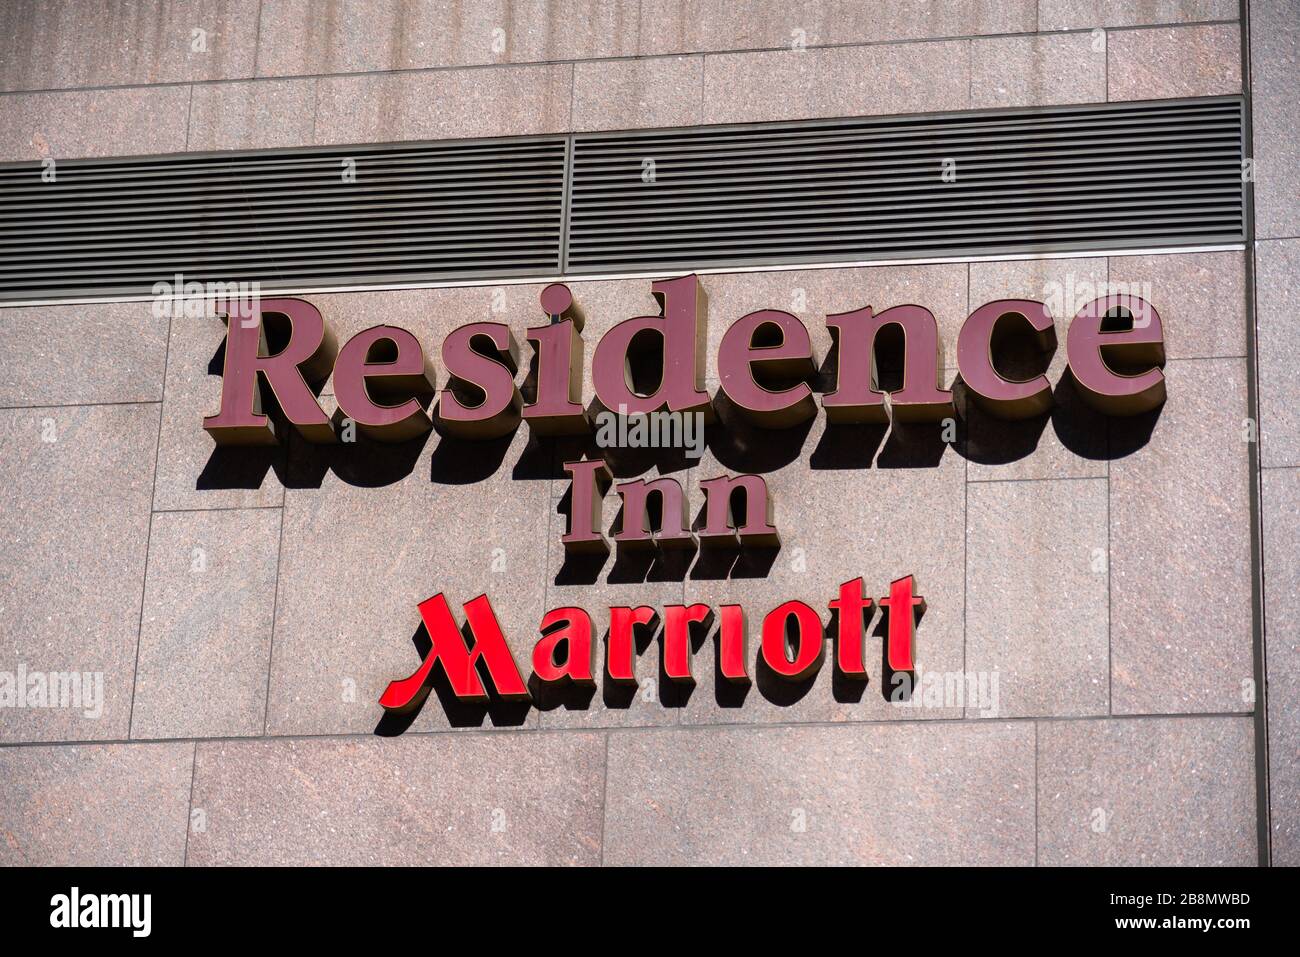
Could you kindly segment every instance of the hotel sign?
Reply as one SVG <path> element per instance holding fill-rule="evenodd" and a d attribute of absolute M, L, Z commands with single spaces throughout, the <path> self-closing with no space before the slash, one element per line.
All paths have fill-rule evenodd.
<path fill-rule="evenodd" d="M 707 301 L 700 278 L 690 275 L 651 283 L 659 314 L 630 318 L 613 326 L 596 342 L 591 360 L 594 402 L 583 396 L 585 315 L 567 286 L 553 283 L 540 292 L 542 322 L 525 333 L 535 359 L 521 389 L 517 382 L 521 348 L 508 324 L 476 321 L 453 330 L 440 346 L 447 381 L 439 393 L 432 360 L 415 334 L 396 326 L 378 325 L 354 335 L 340 347 L 317 307 L 299 298 L 262 299 L 257 310 L 228 314 L 220 410 L 202 423 L 218 445 L 272 445 L 281 441 L 262 405 L 263 389 L 270 389 L 286 421 L 311 443 L 334 443 L 346 424 L 381 442 L 409 441 L 433 429 L 470 440 L 504 437 L 524 423 L 543 436 L 592 435 L 593 413 L 615 414 L 620 421 L 665 413 L 715 420 L 714 402 L 706 389 Z M 921 304 L 902 304 L 877 311 L 870 306 L 825 317 L 837 353 L 833 387 L 818 398 L 810 383 L 817 368 L 808 328 L 790 312 L 766 308 L 739 318 L 724 332 L 715 359 L 720 395 L 752 425 L 769 430 L 792 429 L 824 411 L 829 424 L 938 423 L 954 419 L 953 393 L 942 384 L 942 345 L 935 316 Z M 779 543 L 772 498 L 762 475 L 723 475 L 700 481 L 705 500 L 699 527 L 690 527 L 684 490 L 674 477 L 614 482 L 608 464 L 599 457 L 563 463 L 571 481 L 571 513 L 562 541 L 568 553 L 608 553 L 601 504 L 611 483 L 622 500 L 624 519 L 613 543 L 622 548 L 771 547 Z M 1163 330 L 1158 312 L 1140 296 L 1107 294 L 1087 304 L 1070 319 L 1066 339 L 1068 370 L 1083 401 L 1106 416 L 1132 416 L 1156 409 L 1165 399 Z M 413 674 L 388 685 L 379 702 L 392 712 L 417 708 L 427 694 L 434 667 L 440 665 L 456 697 L 486 701 L 485 676 L 503 699 L 532 697 L 485 594 L 463 605 L 469 636 L 464 635 L 445 596 L 436 593 L 417 608 L 432 644 Z M 1013 420 L 1043 415 L 1054 400 L 1045 374 L 1017 380 L 999 371 L 998 352 L 1010 335 L 1028 336 L 1047 360 L 1057 347 L 1056 321 L 1046 304 L 1024 298 L 985 302 L 971 313 L 958 333 L 957 367 L 970 399 L 992 417 Z M 844 582 L 828 607 L 838 615 L 835 668 L 848 677 L 867 679 L 864 623 L 877 603 L 886 617 L 887 667 L 898 674 L 912 672 L 915 624 L 925 605 L 912 575 L 903 575 L 876 601 L 859 577 Z M 824 663 L 821 613 L 802 601 L 787 601 L 763 617 L 757 658 L 783 679 L 807 681 Z M 543 685 L 595 683 L 593 620 L 581 608 L 563 607 L 545 613 L 531 663 L 533 679 Z M 690 628 L 711 625 L 714 610 L 706 604 L 663 607 L 663 672 L 673 681 L 692 682 Z M 634 629 L 655 624 L 660 612 L 640 606 L 609 608 L 605 677 L 612 682 L 634 683 Z M 718 608 L 719 673 L 728 682 L 748 683 L 751 661 L 745 612 L 738 604 Z M 903 335 L 902 379 L 897 388 L 883 389 L 876 365 L 876 338 L 888 328 Z M 658 373 L 654 387 L 637 386 L 631 358 L 649 349 Z M 327 416 L 316 391 L 332 372 L 338 411 Z M 285 345 L 272 353 L 268 344 L 268 321 L 283 325 Z M 660 504 L 658 521 L 651 520 L 652 497 Z"/>

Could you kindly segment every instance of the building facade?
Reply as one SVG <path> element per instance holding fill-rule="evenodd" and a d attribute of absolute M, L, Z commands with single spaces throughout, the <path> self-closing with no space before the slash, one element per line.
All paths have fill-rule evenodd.
<path fill-rule="evenodd" d="M 0 655 L 0 863 L 37 864 L 1300 864 L 1299 584 L 1300 419 L 1286 395 L 1300 384 L 1300 151 L 1291 114 L 1300 90 L 1300 6 L 1293 0 L 1008 0 L 892 3 L 446 2 L 262 0 L 17 1 L 0 7 L 0 267 L 0 499 L 4 564 Z M 232 385 L 234 320 L 169 300 L 188 281 L 256 281 L 261 298 L 309 302 L 340 346 L 377 325 L 408 330 L 424 350 L 440 411 L 477 390 L 450 371 L 449 336 L 470 322 L 508 327 L 524 404 L 538 402 L 537 329 L 566 316 L 543 292 L 566 286 L 581 318 L 580 405 L 602 398 L 598 346 L 626 319 L 659 315 L 651 284 L 696 275 L 697 372 L 711 409 L 700 448 L 612 448 L 595 433 L 556 438 L 530 417 L 488 438 L 439 422 L 396 440 L 356 424 L 358 371 L 325 366 L 313 391 L 335 434 L 322 443 L 277 407 L 270 445 L 224 440 L 208 427 Z M 935 317 L 938 386 L 953 406 L 908 422 L 905 400 L 835 421 L 826 397 L 846 341 L 826 317 L 907 304 Z M 1153 306 L 1162 338 L 1163 402 L 1120 414 L 1088 400 L 1069 331 L 1111 295 Z M 789 315 L 808 333 L 812 414 L 755 424 L 722 370 L 733 323 L 762 309 Z M 986 302 L 1044 302 L 1054 319 L 1055 350 L 1003 353 L 1009 380 L 1046 374 L 1055 403 L 1011 421 L 972 395 L 963 335 Z M 761 476 L 776 533 L 714 549 L 702 534 L 711 479 Z M 850 228 L 829 201 L 818 188 L 782 207 L 782 181 L 872 184 L 874 156 L 900 171 L 912 157 L 928 171 Z M 590 613 L 591 684 L 531 672 L 548 610 Z M 647 542 L 627 542 L 627 484 L 669 478 L 682 490 L 687 548 L 663 534 L 674 503 L 648 509 Z M 484 594 L 528 695 L 502 694 L 504 666 L 455 667 L 445 649 L 488 647 L 468 605 Z M 585 503 L 567 462 L 605 462 L 596 551 L 565 545 Z M 1063 190 L 1033 209 L 1005 192 L 956 194 L 989 163 Z M 896 394 L 923 347 L 909 328 L 857 373 Z M 920 596 L 904 669 L 881 600 L 906 575 Z M 638 339 L 624 368 L 634 396 L 668 381 L 662 346 Z M 857 579 L 871 600 L 855 669 L 840 587 Z M 723 606 L 742 607 L 750 638 L 740 681 L 724 651 Z M 444 654 L 406 710 L 379 701 L 429 656 L 431 640 Z M 768 638 L 764 617 L 791 601 L 817 612 L 817 628 Z M 540 664 L 576 674 L 579 633 Z M 644 606 L 656 619 L 622 632 L 609 610 Z M 691 627 L 667 612 L 699 604 L 713 616 Z M 455 620 L 448 631 L 423 601 L 439 594 Z M 330 191 L 293 176 L 328 166 Z M 251 185 L 221 191 L 229 161 Z M 468 700 L 473 674 L 487 685 L 488 701 Z M 674 177 L 689 154 L 693 187 Z"/>

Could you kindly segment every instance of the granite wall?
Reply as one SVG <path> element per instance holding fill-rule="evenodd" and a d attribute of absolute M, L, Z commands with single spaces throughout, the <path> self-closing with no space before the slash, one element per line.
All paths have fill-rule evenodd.
<path fill-rule="evenodd" d="M 1227 94 L 1253 90 L 1256 240 L 1242 251 L 708 274 L 710 358 L 727 323 L 758 307 L 796 311 L 826 354 L 825 315 L 869 304 L 923 303 L 937 315 L 949 358 L 968 310 L 992 298 L 1040 297 L 1108 282 L 1145 284 L 1166 325 L 1168 401 L 1158 415 L 1112 421 L 1089 414 L 1065 389 L 1051 418 L 1012 427 L 981 416 L 958 391 L 959 434 L 840 435 L 823 421 L 773 437 L 716 429 L 702 461 L 659 461 L 700 503 L 699 479 L 752 469 L 767 475 L 784 544 L 769 567 L 573 566 L 560 545 L 568 502 L 559 451 L 523 430 L 473 451 L 436 435 L 399 447 L 306 445 L 217 454 L 200 421 L 217 407 L 220 321 L 154 317 L 149 302 L 0 308 L 0 671 L 103 673 L 103 710 L 0 707 L 0 863 L 760 863 L 1251 864 L 1261 860 L 1260 821 L 1270 822 L 1274 863 L 1300 862 L 1296 511 L 1300 496 L 1300 424 L 1287 390 L 1298 386 L 1296 140 L 1289 110 L 1296 99 L 1300 3 L 1252 1 L 1244 31 L 1237 2 L 1033 0 L 891 4 L 754 2 L 743 16 L 712 3 L 162 2 L 15 2 L 0 8 L 0 161 L 531 133 Z M 442 590 L 455 605 L 487 591 L 522 664 L 545 608 L 579 604 L 600 618 L 608 604 L 741 603 L 754 619 L 791 597 L 825 610 L 839 583 L 860 574 L 875 597 L 910 572 L 929 602 L 915 644 L 925 673 L 998 675 L 997 710 L 945 699 L 901 708 L 886 701 L 876 661 L 866 687 L 836 681 L 829 659 L 811 686 L 793 689 L 760 678 L 742 699 L 715 679 L 714 642 L 700 646 L 689 693 L 661 681 L 656 641 L 638 656 L 636 693 L 475 708 L 433 695 L 401 736 L 381 736 L 380 691 L 419 664 L 416 602 Z M 341 337 L 383 321 L 410 328 L 431 349 L 457 324 L 491 318 L 522 331 L 538 321 L 537 284 L 309 295 Z M 587 353 L 605 328 L 651 308 L 648 279 L 571 281 L 588 314 Z M 1267 763 L 1255 656 L 1260 633 L 1268 651 Z M 1272 815 L 1257 805 L 1265 779 Z M 1048 374 L 1061 380 L 1063 347 Z"/>

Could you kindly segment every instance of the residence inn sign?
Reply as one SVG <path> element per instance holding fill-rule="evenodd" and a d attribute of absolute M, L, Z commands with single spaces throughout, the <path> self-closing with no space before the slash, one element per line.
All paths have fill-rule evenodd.
<path fill-rule="evenodd" d="M 319 310 L 303 298 L 222 304 L 226 326 L 220 411 L 202 422 L 219 445 L 266 445 L 281 441 L 263 407 L 263 386 L 269 389 L 285 420 L 311 443 L 353 442 L 357 431 L 383 442 L 404 442 L 432 430 L 472 439 L 499 438 L 526 423 L 542 435 L 592 435 L 591 420 L 582 394 L 585 314 L 566 285 L 543 288 L 539 301 L 548 322 L 526 331 L 534 352 L 526 403 L 516 383 L 521 349 L 507 323 L 473 322 L 456 327 L 441 344 L 441 360 L 448 382 L 439 399 L 438 372 L 415 334 L 400 327 L 376 324 L 340 345 Z M 627 439 L 641 432 L 682 435 L 687 418 L 717 419 L 706 388 L 707 296 L 698 275 L 652 283 L 660 314 L 627 319 L 611 327 L 595 345 L 592 360 L 596 415 L 636 418 L 616 431 Z M 942 352 L 937 318 L 921 304 L 897 304 L 876 311 L 870 306 L 825 317 L 838 359 L 820 405 L 833 423 L 929 423 L 934 429 L 955 428 L 953 392 L 942 388 Z M 1068 373 L 1085 402 L 1104 415 L 1129 416 L 1152 411 L 1165 401 L 1163 333 L 1157 309 L 1136 295 L 1106 295 L 1088 303 L 1070 320 L 1067 342 Z M 612 541 L 621 548 L 779 547 L 774 505 L 762 475 L 721 476 L 701 481 L 703 523 L 691 527 L 686 492 L 673 476 L 617 482 L 623 521 Z M 763 308 L 729 324 L 715 361 L 719 398 L 760 429 L 789 429 L 818 414 L 811 381 L 820 364 L 804 322 L 790 312 Z M 431 643 L 418 670 L 387 688 L 379 702 L 390 711 L 407 712 L 425 700 L 433 667 L 441 666 L 456 697 L 487 702 L 486 679 L 503 699 L 531 698 L 486 593 L 463 605 L 471 641 L 468 645 L 441 591 L 418 606 Z M 982 305 L 967 317 L 957 338 L 957 367 L 971 399 L 997 418 L 1017 420 L 1045 414 L 1054 402 L 1048 377 L 1010 378 L 998 370 L 998 346 L 1016 333 L 1026 334 L 1043 354 L 1044 369 L 1057 346 L 1055 319 L 1044 302 L 1002 298 Z M 763 616 L 758 658 L 774 675 L 796 682 L 808 680 L 822 666 L 824 651 L 822 613 L 802 601 L 790 599 Z M 595 637 L 592 616 L 580 607 L 547 610 L 532 657 L 533 682 L 595 684 Z M 888 623 L 886 663 L 894 702 L 911 698 L 915 625 L 927 606 L 910 574 L 895 579 L 878 604 Z M 571 508 L 563 547 L 573 552 L 609 552 L 601 504 L 612 473 L 601 457 L 562 464 L 571 477 Z M 829 605 L 837 620 L 835 668 L 846 680 L 869 681 L 865 630 L 875 603 L 848 567 L 849 578 Z M 692 683 L 691 625 L 708 626 L 716 611 L 706 603 L 663 607 L 662 671 L 670 681 Z M 609 608 L 604 680 L 635 684 L 633 628 L 656 622 L 658 610 L 642 605 Z M 723 680 L 748 684 L 752 667 L 745 611 L 738 603 L 719 606 L 718 663 Z M 904 337 L 899 388 L 884 389 L 877 374 L 876 339 L 893 325 Z M 654 387 L 639 390 L 630 369 L 633 343 L 651 341 Z M 337 412 L 327 416 L 316 395 L 332 373 Z M 268 329 L 281 322 L 283 346 L 272 351 Z M 658 496 L 658 521 L 650 513 L 651 496 Z M 733 513 L 736 492 L 744 505 Z"/>

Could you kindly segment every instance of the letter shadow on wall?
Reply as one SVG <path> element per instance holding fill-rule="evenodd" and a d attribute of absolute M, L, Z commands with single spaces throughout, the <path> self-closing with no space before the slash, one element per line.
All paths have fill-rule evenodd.
<path fill-rule="evenodd" d="M 499 471 L 519 429 L 493 439 L 473 440 L 445 433 L 438 427 L 435 400 L 426 410 L 434 420 L 433 429 L 411 440 L 396 443 L 377 441 L 358 431 L 354 441 L 323 445 L 309 443 L 296 434 L 291 437 L 287 488 L 320 488 L 326 473 L 331 472 L 344 483 L 358 487 L 373 488 L 395 484 L 413 474 L 428 443 L 434 441 L 429 461 L 429 480 L 434 484 L 465 485 L 484 481 Z M 524 473 L 536 470 L 537 442 L 531 439 L 512 477 L 518 479 L 533 477 Z M 342 419 L 336 414 L 336 431 L 341 431 Z"/>
<path fill-rule="evenodd" d="M 1026 420 L 1006 420 L 988 414 L 970 396 L 959 375 L 953 385 L 954 399 L 960 412 L 957 425 L 958 451 L 969 462 L 986 465 L 1006 465 L 1028 457 L 1037 450 L 1049 425 L 1061 447 L 1078 458 L 1091 461 L 1113 461 L 1131 455 L 1148 444 L 1163 410 L 1163 406 L 1137 416 L 1120 418 L 1105 416 L 1084 403 L 1073 377 L 1067 367 L 1053 385 L 1053 404 L 1048 413 Z"/>
<path fill-rule="evenodd" d="M 486 721 L 495 727 L 516 727 L 524 725 L 532 706 L 530 702 L 503 698 L 498 693 L 482 659 L 476 661 L 476 670 L 488 696 L 487 702 L 467 701 L 455 695 L 440 660 L 433 665 L 419 700 L 405 712 L 385 712 L 374 729 L 374 734 L 380 736 L 398 736 L 405 732 L 414 722 L 422 711 L 431 692 L 437 697 L 443 713 L 452 727 L 461 728 L 483 727 Z M 422 621 L 410 637 L 421 662 L 426 658 L 432 647 L 432 641 Z M 467 647 L 473 647 L 475 639 L 469 625 L 466 621 L 460 628 Z"/>
<path fill-rule="evenodd" d="M 962 450 L 962 420 L 959 413 L 956 417 L 956 438 L 950 443 L 945 441 L 943 426 L 936 422 L 914 423 L 827 423 L 809 458 L 810 467 L 817 470 L 927 468 L 937 467 L 951 443 L 959 454 Z M 905 339 L 899 327 L 889 325 L 879 332 L 875 349 L 877 389 L 887 392 L 899 390 L 904 384 Z M 815 389 L 824 396 L 838 389 L 839 346 L 836 338 L 817 372 Z"/>
<path fill-rule="evenodd" d="M 412 474 L 429 438 L 429 433 L 402 443 L 388 443 L 375 440 L 357 432 L 354 442 L 340 442 L 328 445 L 310 443 L 295 433 L 290 438 L 286 488 L 320 488 L 327 473 L 332 473 L 345 484 L 365 488 L 378 488 L 396 483 Z"/>

